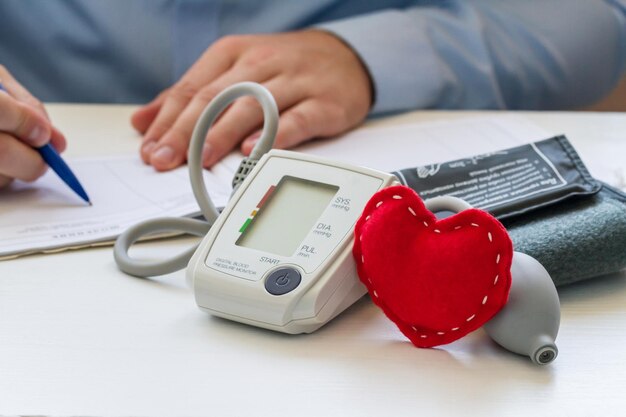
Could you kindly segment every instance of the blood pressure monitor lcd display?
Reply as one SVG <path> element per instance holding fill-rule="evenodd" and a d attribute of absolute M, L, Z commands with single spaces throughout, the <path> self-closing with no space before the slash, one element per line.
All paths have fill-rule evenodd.
<path fill-rule="evenodd" d="M 329 204 L 340 187 L 295 177 L 284 176 L 276 186 L 270 188 L 252 213 L 252 218 L 244 224 L 242 232 L 236 243 L 239 246 L 255 249 L 282 256 L 292 256 Z"/>

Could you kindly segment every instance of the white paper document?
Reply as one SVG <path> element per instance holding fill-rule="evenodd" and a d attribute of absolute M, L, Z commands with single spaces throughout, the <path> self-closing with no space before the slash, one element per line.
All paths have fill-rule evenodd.
<path fill-rule="evenodd" d="M 139 221 L 166 216 L 187 216 L 199 213 L 199 208 L 193 196 L 186 167 L 159 174 L 141 161 L 137 154 L 127 156 L 92 159 L 75 159 L 70 162 L 73 170 L 89 195 L 93 205 L 89 206 L 82 200 L 50 170 L 40 179 L 33 183 L 25 183 L 16 181 L 7 188 L 0 191 L 0 257 L 8 257 L 26 253 L 80 246 L 110 241 L 128 227 Z M 205 170 L 205 182 L 217 207 L 224 206 L 230 194 L 230 185 L 212 172 Z M 224 177 L 232 177 L 234 170 L 222 168 Z"/>
<path fill-rule="evenodd" d="M 517 146 L 551 137 L 554 135 L 523 117 L 513 115 L 503 115 L 492 117 L 479 116 L 460 119 L 406 124 L 367 130 L 357 130 L 337 139 L 310 142 L 297 150 L 387 172 L 441 162 L 445 162 Z"/>
<path fill-rule="evenodd" d="M 187 216 L 199 213 L 190 185 L 186 166 L 163 174 L 140 162 L 139 155 L 133 154 L 128 156 L 70 160 L 70 165 L 91 198 L 93 206 L 88 206 L 77 196 L 50 170 L 45 176 L 33 183 L 28 184 L 17 181 L 7 188 L 0 191 L 0 259 L 36 252 L 53 251 L 110 242 L 128 227 L 140 221 L 166 216 Z M 414 123 L 397 126 L 355 131 L 340 138 L 310 142 L 296 150 L 388 172 L 401 169 L 462 158 L 547 138 L 551 135 L 522 117 L 503 116 L 499 117 L 469 117 L 461 120 Z M 239 163 L 240 155 L 232 154 L 205 175 L 207 188 L 217 207 L 226 205 L 230 195 L 232 178 Z"/>

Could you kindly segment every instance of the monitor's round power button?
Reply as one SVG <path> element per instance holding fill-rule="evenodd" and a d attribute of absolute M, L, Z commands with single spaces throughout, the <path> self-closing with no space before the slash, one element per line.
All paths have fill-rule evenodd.
<path fill-rule="evenodd" d="M 301 276 L 300 272 L 293 268 L 289 267 L 283 267 L 272 272 L 265 280 L 265 287 L 268 292 L 273 295 L 283 295 L 295 289 L 301 283 Z"/>

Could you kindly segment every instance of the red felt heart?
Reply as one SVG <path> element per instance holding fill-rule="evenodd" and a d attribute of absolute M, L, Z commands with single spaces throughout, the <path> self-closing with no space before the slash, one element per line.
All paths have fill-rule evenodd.
<path fill-rule="evenodd" d="M 412 189 L 402 186 L 397 186 L 381 190 L 370 199 L 356 226 L 353 252 L 361 281 L 366 285 L 373 300 L 417 347 L 430 347 L 449 343 L 480 327 L 497 313 L 507 301 L 511 280 L 510 270 L 513 252 L 511 240 L 503 226 L 488 213 L 475 209 L 469 209 L 438 221 Z"/>

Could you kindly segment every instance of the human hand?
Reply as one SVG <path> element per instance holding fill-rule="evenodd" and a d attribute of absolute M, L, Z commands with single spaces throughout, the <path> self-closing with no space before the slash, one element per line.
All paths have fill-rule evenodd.
<path fill-rule="evenodd" d="M 373 94 L 369 74 L 353 50 L 336 37 L 323 31 L 311 30 L 279 34 L 229 36 L 219 40 L 209 48 L 178 82 L 133 114 L 131 123 L 143 136 L 141 158 L 160 171 L 172 169 L 185 162 L 187 149 L 196 122 L 206 105 L 226 87 L 241 81 L 253 81 L 263 84 L 274 96 L 281 112 L 275 147 L 289 148 L 309 139 L 337 135 L 355 126 L 364 120 L 370 108 Z M 203 166 L 210 167 L 238 145 L 244 154 L 249 154 L 258 138 L 263 121 L 261 108 L 253 98 L 245 97 L 236 101 L 218 120 L 208 134 L 203 152 Z"/>
<path fill-rule="evenodd" d="M 25 181 L 33 181 L 45 173 L 47 166 L 37 151 L 32 147 L 41 147 L 50 141 L 57 151 L 62 152 L 66 147 L 66 142 L 62 133 L 52 126 L 42 103 L 35 98 L 21 85 L 12 76 L 4 66 L 0 65 L 0 81 L 6 91 L 0 91 L 0 188 L 6 186 L 15 178 Z"/>

